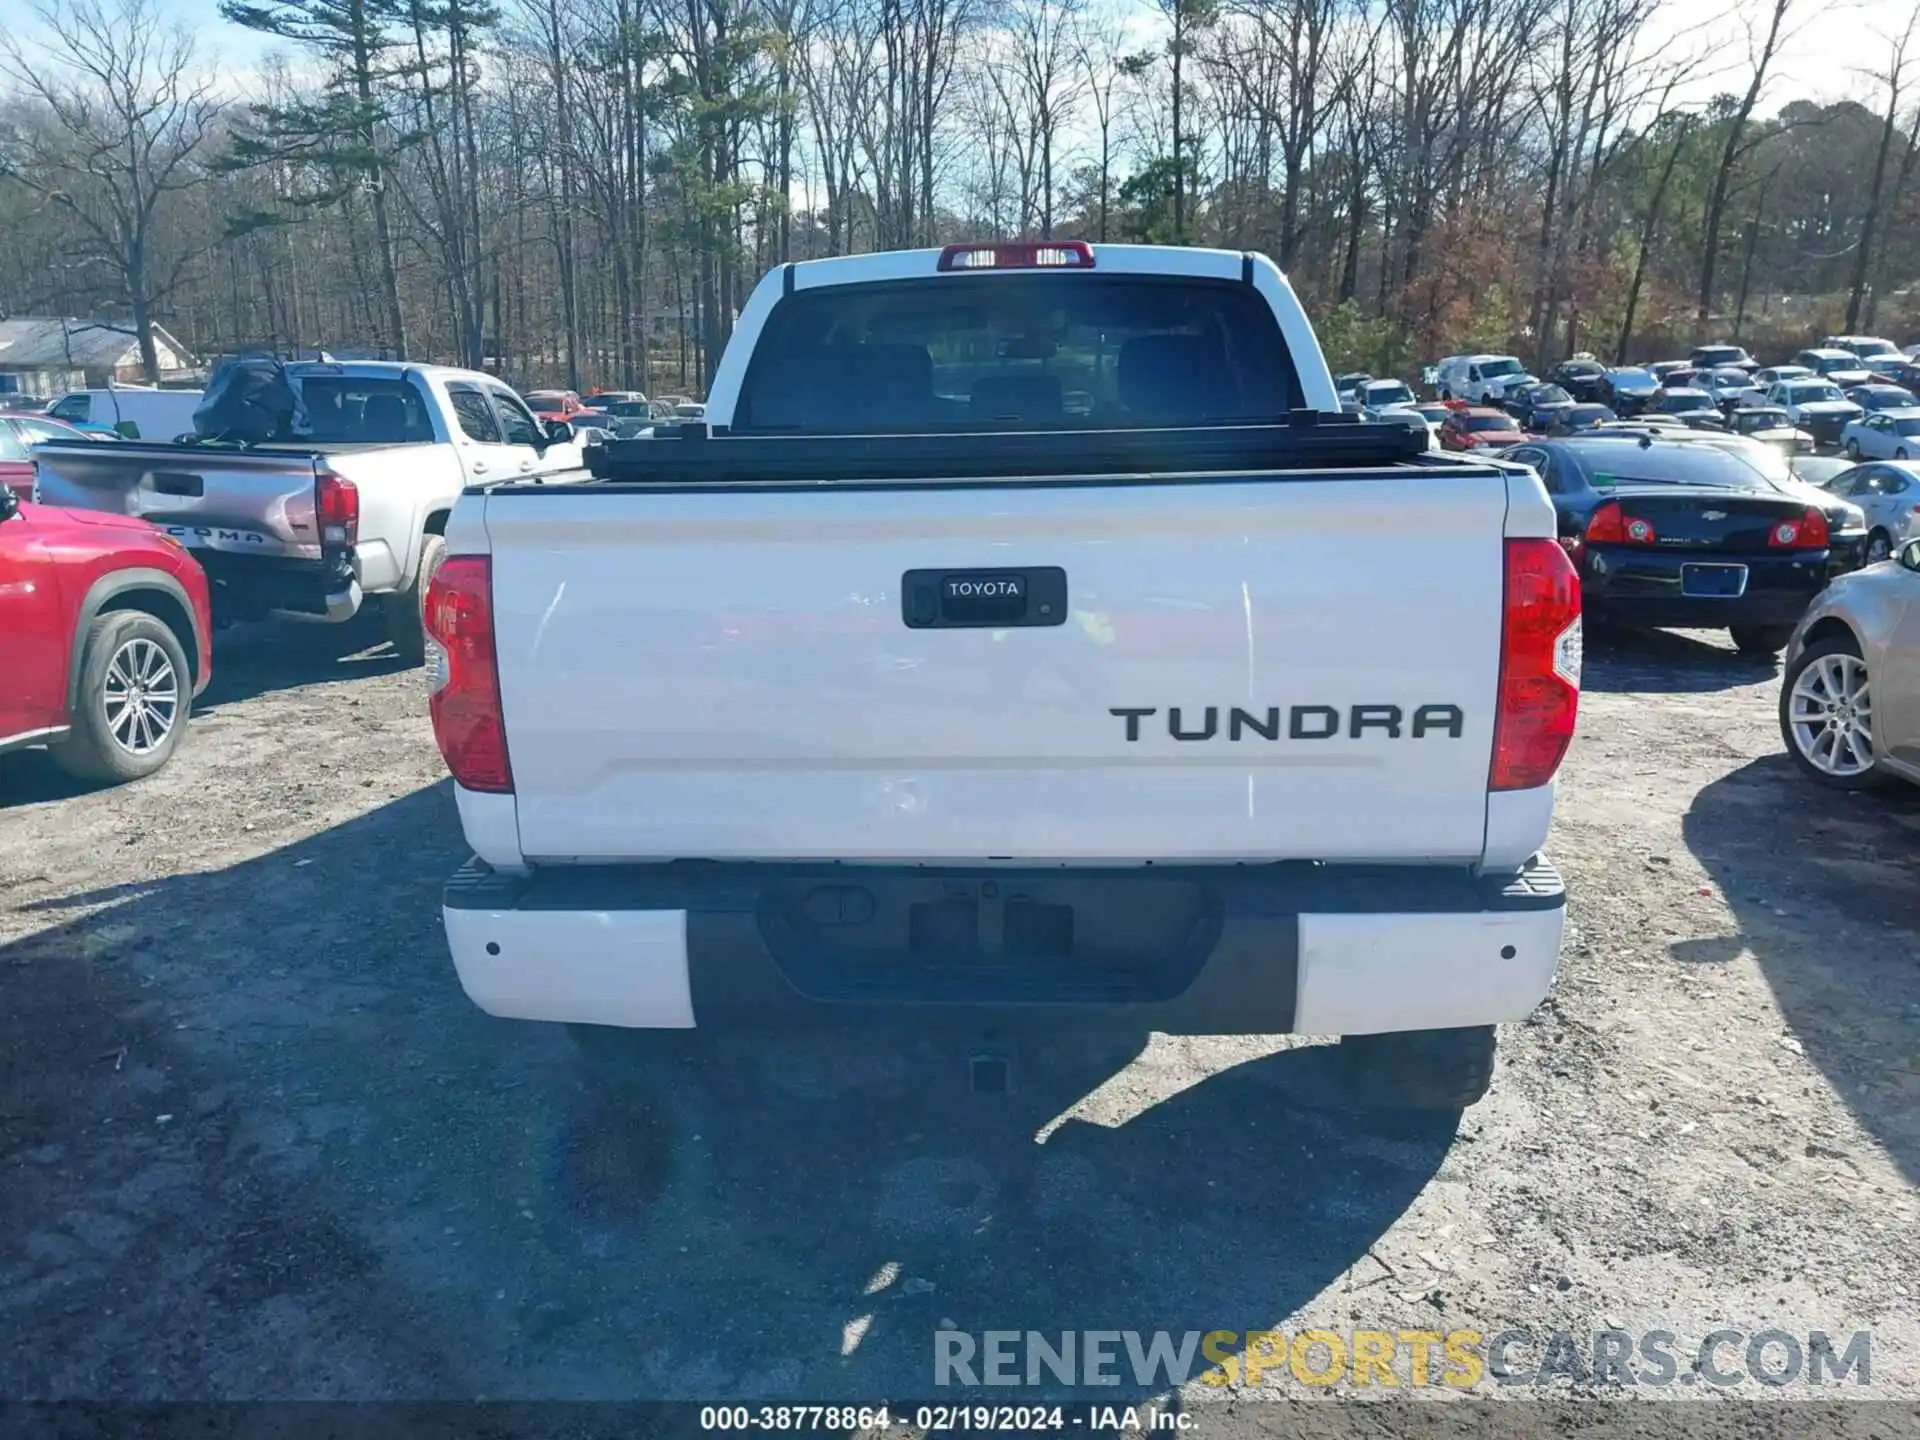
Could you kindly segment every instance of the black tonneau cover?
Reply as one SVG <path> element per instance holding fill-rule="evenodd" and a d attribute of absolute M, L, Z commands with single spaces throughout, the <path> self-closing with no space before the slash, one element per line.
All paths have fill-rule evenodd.
<path fill-rule="evenodd" d="M 641 487 L 1012 478 L 1028 479 L 1211 472 L 1391 468 L 1412 460 L 1439 460 L 1429 452 L 1425 429 L 1394 422 L 1367 423 L 1352 415 L 1299 412 L 1286 424 L 1150 429 L 945 432 L 916 434 L 734 435 L 697 425 L 660 427 L 652 437 L 609 441 L 586 449 L 585 464 L 595 480 L 612 485 Z"/>
<path fill-rule="evenodd" d="M 185 462 L 196 456 L 222 460 L 254 456 L 307 458 L 316 460 L 331 456 L 397 448 L 402 443 L 442 443 L 438 442 L 321 442 L 295 440 L 249 443 L 221 440 L 168 441 L 156 440 L 112 440 L 63 439 L 40 442 L 33 448 L 96 455 L 103 453 L 123 457 L 165 458 Z"/>

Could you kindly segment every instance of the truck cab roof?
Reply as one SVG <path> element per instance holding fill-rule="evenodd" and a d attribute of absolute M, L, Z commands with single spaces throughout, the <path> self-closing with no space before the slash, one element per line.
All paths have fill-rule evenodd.
<path fill-rule="evenodd" d="M 401 379 L 411 374 L 437 378 L 444 382 L 463 380 L 503 384 L 499 377 L 483 372 L 450 366 L 399 361 L 361 360 L 357 361 L 303 361 L 289 364 L 286 371 L 297 379 L 312 375 L 335 375 L 358 379 Z"/>

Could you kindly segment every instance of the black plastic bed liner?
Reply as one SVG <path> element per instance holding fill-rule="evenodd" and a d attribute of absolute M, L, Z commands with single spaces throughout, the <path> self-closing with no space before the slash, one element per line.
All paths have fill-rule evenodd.
<path fill-rule="evenodd" d="M 587 449 L 586 467 L 601 488 L 789 486 L 890 483 L 913 484 L 1004 479 L 1070 484 L 1131 476 L 1159 478 L 1225 472 L 1393 470 L 1417 461 L 1454 471 L 1464 462 L 1429 452 L 1425 430 L 1398 423 L 1362 423 L 1357 417 L 1305 411 L 1286 423 L 1158 429 L 1014 431 L 957 431 L 916 434 L 739 435 L 695 425 L 663 428 L 650 437 L 610 441 Z M 554 494 L 579 488 L 511 485 L 493 489 Z"/>

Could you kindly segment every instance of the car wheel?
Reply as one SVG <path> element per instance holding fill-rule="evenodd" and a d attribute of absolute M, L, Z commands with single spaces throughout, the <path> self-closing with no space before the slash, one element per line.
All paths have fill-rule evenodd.
<path fill-rule="evenodd" d="M 1363 1104 L 1383 1108 L 1421 1110 L 1460 1110 L 1479 1101 L 1487 1091 L 1493 1070 L 1497 1034 L 1491 1025 L 1465 1028 L 1343 1036 L 1338 1045 L 1340 1066 L 1350 1093 Z"/>
<path fill-rule="evenodd" d="M 1780 727 L 1789 753 L 1803 771 L 1822 784 L 1853 791 L 1876 786 L 1882 773 L 1873 748 L 1871 678 L 1852 636 L 1833 636 L 1809 646 L 1789 665 L 1783 678 L 1779 710 Z"/>
<path fill-rule="evenodd" d="M 1847 455 L 1850 459 L 1857 463 L 1862 459 L 1861 451 L 1857 440 L 1850 439 L 1846 443 L 1845 447 Z"/>
<path fill-rule="evenodd" d="M 424 537 L 419 565 L 412 584 L 406 589 L 386 596 L 383 605 L 389 639 L 397 657 L 410 667 L 422 664 L 425 658 L 424 604 L 428 587 L 447 554 L 444 536 L 429 534 Z"/>
<path fill-rule="evenodd" d="M 1865 564 L 1876 564 L 1888 559 L 1892 553 L 1890 535 L 1883 529 L 1876 528 L 1868 536 L 1865 552 Z"/>
<path fill-rule="evenodd" d="M 1730 634 L 1738 653 L 1748 656 L 1774 656 L 1784 649 L 1791 639 L 1794 626 L 1735 626 L 1730 628 Z"/>
<path fill-rule="evenodd" d="M 1909 458 L 1908 451 L 1903 447 L 1897 449 L 1893 458 L 1898 461 L 1904 461 Z"/>
<path fill-rule="evenodd" d="M 70 737 L 50 747 L 53 758 L 70 775 L 88 781 L 123 782 L 145 777 L 162 768 L 178 746 L 188 721 L 192 700 L 191 670 L 180 641 L 163 621 L 145 611 L 110 611 L 93 619 L 82 644 Z"/>

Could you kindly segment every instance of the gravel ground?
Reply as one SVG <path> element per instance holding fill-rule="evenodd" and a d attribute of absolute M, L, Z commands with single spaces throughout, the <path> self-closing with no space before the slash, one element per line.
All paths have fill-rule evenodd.
<path fill-rule="evenodd" d="M 665 1047 L 644 1083 L 621 1092 L 588 1082 L 560 1033 L 483 1017 L 459 993 L 438 929 L 438 886 L 465 855 L 415 672 L 383 660 L 373 635 L 288 625 L 233 638 L 187 745 L 163 775 L 126 790 L 83 792 L 32 752 L 0 758 L 0 1336 L 0 1397 L 876 1398 L 928 1395 L 935 1327 L 1059 1330 L 1670 1329 L 1686 1344 L 1716 1328 L 1873 1333 L 1871 1394 L 1920 1396 L 1915 1032 L 1920 1032 L 1920 793 L 1833 796 L 1792 772 L 1774 730 L 1776 667 L 1738 659 L 1718 637 L 1658 635 L 1592 646 L 1582 731 L 1565 774 L 1553 850 L 1569 881 L 1573 927 L 1555 996 L 1530 1022 L 1507 1030 L 1492 1095 L 1457 1121 L 1361 1122 L 1324 1105 L 1326 1048 L 1269 1040 L 1152 1040 L 1128 1063 L 1060 1053 L 1023 1072 L 1012 1097 L 966 1096 L 959 1065 L 932 1043 L 709 1040 Z"/>

